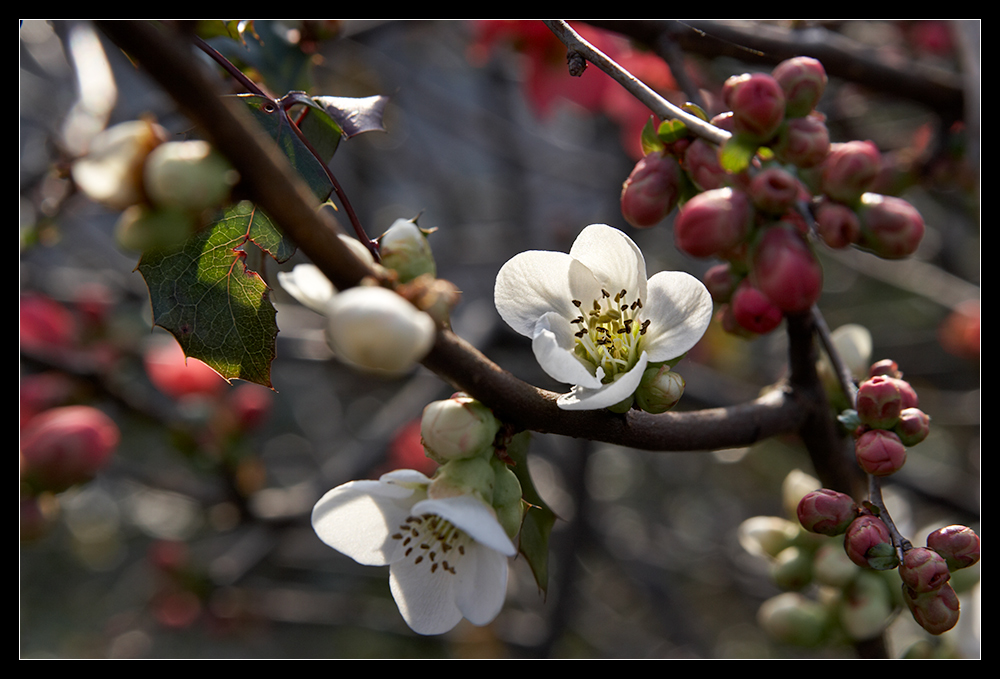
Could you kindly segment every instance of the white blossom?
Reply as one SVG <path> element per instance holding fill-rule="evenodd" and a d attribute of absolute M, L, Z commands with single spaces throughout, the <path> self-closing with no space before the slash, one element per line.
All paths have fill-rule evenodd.
<path fill-rule="evenodd" d="M 415 632 L 427 635 L 447 632 L 465 618 L 475 625 L 486 625 L 497 616 L 505 601 L 507 580 L 507 557 L 516 555 L 516 549 L 497 519 L 493 509 L 472 494 L 440 499 L 427 498 L 427 489 L 432 480 L 416 470 L 398 470 L 384 475 L 377 481 L 352 481 L 331 490 L 315 505 L 312 515 L 312 526 L 323 542 L 363 565 L 390 566 L 390 590 L 404 620 Z"/>
<path fill-rule="evenodd" d="M 660 272 L 647 280 L 644 257 L 634 242 L 622 232 L 607 225 L 597 224 L 584 228 L 568 254 L 544 251 L 528 251 L 515 256 L 500 269 L 495 286 L 495 304 L 502 318 L 517 332 L 530 338 L 536 359 L 547 374 L 559 381 L 575 385 L 557 400 L 561 408 L 571 410 L 598 409 L 613 406 L 633 396 L 647 364 L 669 361 L 682 356 L 700 340 L 710 322 L 713 308 L 711 297 L 704 285 L 696 278 L 684 272 Z"/>

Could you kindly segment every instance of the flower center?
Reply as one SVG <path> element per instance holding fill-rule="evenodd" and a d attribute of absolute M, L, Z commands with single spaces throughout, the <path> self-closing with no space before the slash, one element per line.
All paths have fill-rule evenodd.
<path fill-rule="evenodd" d="M 637 297 L 629 304 L 627 290 L 623 289 L 612 298 L 609 292 L 602 290 L 602 298 L 593 300 L 590 310 L 583 311 L 584 305 L 580 300 L 572 300 L 574 305 L 582 311 L 581 315 L 570 322 L 581 327 L 575 334 L 577 339 L 574 348 L 575 355 L 596 368 L 601 367 L 604 371 L 603 383 L 607 384 L 613 381 L 616 375 L 626 372 L 634 366 L 641 354 L 640 346 L 642 336 L 646 333 L 650 320 L 641 321 L 642 301 Z"/>
<path fill-rule="evenodd" d="M 403 559 L 412 559 L 414 565 L 426 564 L 432 574 L 437 572 L 455 574 L 458 563 L 465 554 L 472 539 L 449 522 L 434 514 L 424 514 L 420 516 L 409 516 L 399 527 L 399 531 L 392 535 L 392 539 L 400 541 L 405 550 Z"/>

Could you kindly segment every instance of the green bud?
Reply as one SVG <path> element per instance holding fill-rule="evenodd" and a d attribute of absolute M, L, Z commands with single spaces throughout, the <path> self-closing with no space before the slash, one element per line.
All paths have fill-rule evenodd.
<path fill-rule="evenodd" d="M 849 637 L 859 641 L 874 638 L 883 632 L 893 612 L 892 597 L 882 577 L 871 571 L 860 571 L 857 578 L 845 589 L 842 603 L 839 613 L 840 620 Z"/>
<path fill-rule="evenodd" d="M 813 576 L 812 559 L 812 553 L 808 551 L 795 546 L 791 546 L 781 551 L 772 564 L 771 571 L 772 579 L 781 589 L 799 591 L 811 582 Z"/>
<path fill-rule="evenodd" d="M 379 239 L 381 259 L 384 266 L 397 272 L 400 282 L 408 282 L 423 274 L 428 274 L 436 277 L 436 264 L 427 237 L 427 232 L 420 229 L 413 220 L 397 219 L 387 231 Z"/>
<path fill-rule="evenodd" d="M 767 634 L 778 642 L 803 646 L 816 646 L 824 641 L 829 627 L 829 614 L 824 606 L 795 592 L 787 592 L 766 601 L 758 611 L 758 621 Z"/>
<path fill-rule="evenodd" d="M 218 207 L 225 203 L 231 189 L 238 180 L 239 176 L 222 156 L 216 153 L 207 142 L 199 140 L 163 143 L 148 155 L 144 170 L 144 183 L 147 194 L 152 202 L 161 207 L 170 207 L 197 213 L 209 208 Z"/>
<path fill-rule="evenodd" d="M 679 401 L 684 392 L 685 384 L 683 377 L 676 372 L 672 372 L 668 366 L 650 367 L 644 372 L 639 386 L 635 394 L 635 398 L 638 405 L 644 411 L 655 414 L 663 413 L 673 408 Z"/>
<path fill-rule="evenodd" d="M 746 520 L 741 524 L 738 533 L 739 541 L 741 545 L 747 552 L 756 556 L 775 557 L 786 548 L 792 545 L 800 531 L 799 526 L 780 517 L 762 516 L 756 516 Z"/>
<path fill-rule="evenodd" d="M 119 245 L 125 249 L 143 252 L 149 250 L 178 246 L 190 237 L 197 226 L 195 221 L 189 213 L 175 209 L 151 209 L 142 205 L 132 205 L 122 212 L 116 225 L 116 239 Z"/>
<path fill-rule="evenodd" d="M 820 584 L 839 588 L 843 588 L 863 571 L 849 559 L 840 543 L 836 541 L 829 541 L 817 550 L 813 563 L 813 569 L 815 580 Z"/>
<path fill-rule="evenodd" d="M 483 456 L 469 459 L 451 460 L 439 467 L 432 482 L 428 488 L 428 498 L 437 499 L 473 494 L 490 504 L 493 500 L 495 481 L 495 472 L 489 460 Z"/>

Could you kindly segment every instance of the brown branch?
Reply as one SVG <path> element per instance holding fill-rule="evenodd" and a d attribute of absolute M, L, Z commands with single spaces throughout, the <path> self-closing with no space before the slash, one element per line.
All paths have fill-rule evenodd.
<path fill-rule="evenodd" d="M 495 410 L 500 418 L 521 428 L 619 444 L 642 449 L 669 451 L 693 451 L 745 446 L 771 436 L 796 432 L 802 427 L 811 406 L 796 395 L 780 389 L 752 402 L 732 407 L 656 415 L 634 411 L 622 416 L 605 411 L 565 411 L 556 407 L 556 394 L 539 389 L 515 378 L 447 329 L 441 329 L 424 365 L 457 388 L 472 394 Z M 242 180 L 260 205 L 339 289 L 350 287 L 374 272 L 353 256 L 316 212 L 315 200 L 275 145 L 240 108 L 219 98 L 212 83 L 192 58 L 186 44 L 145 22 L 117 21 L 97 23 L 104 32 L 139 62 L 178 103 L 241 174 Z"/>

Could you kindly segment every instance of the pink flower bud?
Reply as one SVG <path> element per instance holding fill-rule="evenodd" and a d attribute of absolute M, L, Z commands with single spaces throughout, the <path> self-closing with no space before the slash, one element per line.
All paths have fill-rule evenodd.
<path fill-rule="evenodd" d="M 641 159 L 636 165 L 623 185 L 620 199 L 623 216 L 632 225 L 638 228 L 643 228 L 653 226 L 669 214 L 676 206 L 680 191 L 681 170 L 679 165 L 675 159 L 654 151 Z"/>
<path fill-rule="evenodd" d="M 972 566 L 980 560 L 981 542 L 979 537 L 970 527 L 959 525 L 952 525 L 938 530 L 930 534 L 927 539 L 927 546 L 942 556 L 951 570 L 956 570 Z"/>
<path fill-rule="evenodd" d="M 879 429 L 872 429 L 862 434 L 855 442 L 855 449 L 857 462 L 865 472 L 874 476 L 884 476 L 892 474 L 900 470 L 906 461 L 906 449 L 896 434 L 890 431 Z"/>
<path fill-rule="evenodd" d="M 479 401 L 464 395 L 456 395 L 449 399 L 430 403 L 424 409 L 421 425 L 421 439 L 428 456 L 440 463 L 479 456 L 491 452 L 494 439 L 500 428 L 500 423 L 494 416 L 491 410 Z"/>
<path fill-rule="evenodd" d="M 869 373 L 871 377 L 882 375 L 898 379 L 902 377 L 902 372 L 900 371 L 897 363 L 891 359 L 883 359 L 871 365 Z"/>
<path fill-rule="evenodd" d="M 833 536 L 843 534 L 857 516 L 858 506 L 850 496 L 828 489 L 823 488 L 809 493 L 801 499 L 797 508 L 797 513 L 799 520 L 803 527 L 812 532 Z"/>
<path fill-rule="evenodd" d="M 25 479 L 41 490 L 60 492 L 75 484 L 90 480 L 96 472 L 106 465 L 119 443 L 120 433 L 116 424 L 101 411 L 89 406 L 68 406 L 49 410 L 35 417 L 25 431 L 21 441 L 21 450 L 24 466 L 23 475 Z"/>
<path fill-rule="evenodd" d="M 714 301 L 721 304 L 728 302 L 731 298 L 739 282 L 739 278 L 734 273 L 730 264 L 726 263 L 712 266 L 703 276 L 703 282 L 710 293 Z"/>
<path fill-rule="evenodd" d="M 791 207 L 804 189 L 795 177 L 779 167 L 770 167 L 758 173 L 751 181 L 749 188 L 749 194 L 755 206 L 762 211 L 776 215 L 781 215 Z"/>
<path fill-rule="evenodd" d="M 853 141 L 847 143 L 831 145 L 828 155 L 822 165 L 822 191 L 835 200 L 845 203 L 852 204 L 871 188 L 881 168 L 881 155 L 872 141 Z"/>
<path fill-rule="evenodd" d="M 822 268 L 802 236 L 792 229 L 779 226 L 768 227 L 753 250 L 750 276 L 755 285 L 779 308 L 786 313 L 798 313 L 807 311 L 818 299 L 822 290 Z"/>
<path fill-rule="evenodd" d="M 925 439 L 929 433 L 929 424 L 930 418 L 922 411 L 916 408 L 906 408 L 901 411 L 900 418 L 893 430 L 899 437 L 902 443 L 907 447 L 911 447 L 920 443 Z"/>
<path fill-rule="evenodd" d="M 145 351 L 144 360 L 145 367 L 150 379 L 156 388 L 172 398 L 179 399 L 193 396 L 212 397 L 226 387 L 226 381 L 215 371 L 202 361 L 186 357 L 182 348 L 174 341 L 153 344 Z"/>
<path fill-rule="evenodd" d="M 906 381 L 899 378 L 894 378 L 890 377 L 887 379 L 892 379 L 899 390 L 901 397 L 903 409 L 911 408 L 915 408 L 919 406 L 919 402 L 917 394 L 911 385 Z"/>
<path fill-rule="evenodd" d="M 881 429 L 891 429 L 897 423 L 902 407 L 902 400 L 899 389 L 894 379 L 883 376 L 876 376 L 868 379 L 859 386 L 857 397 L 857 408 L 858 415 L 862 422 L 871 427 Z"/>
<path fill-rule="evenodd" d="M 723 97 L 726 104 L 733 112 L 734 132 L 749 134 L 762 141 L 770 139 L 775 133 L 783 120 L 786 103 L 781 87 L 771 75 L 762 73 L 755 73 L 730 77 L 723 86 Z"/>
<path fill-rule="evenodd" d="M 860 220 L 854 211 L 845 205 L 829 201 L 823 201 L 817 209 L 815 218 L 818 234 L 829 247 L 836 249 L 840 249 L 857 242 L 860 238 L 861 232 Z"/>
<path fill-rule="evenodd" d="M 720 188 L 699 194 L 686 203 L 675 219 L 674 232 L 675 243 L 678 249 L 695 257 L 708 257 L 720 254 L 738 245 L 749 233 L 753 214 L 749 199 L 744 193 L 728 188 Z"/>
<path fill-rule="evenodd" d="M 701 139 L 695 139 L 686 150 L 683 159 L 684 168 L 693 183 L 703 191 L 722 188 L 727 185 L 729 175 L 721 166 L 718 159 L 718 150 L 717 146 Z"/>
<path fill-rule="evenodd" d="M 936 590 L 949 581 L 950 573 L 945 560 L 941 555 L 929 548 L 914 548 L 907 551 L 899 568 L 899 574 L 904 584 L 916 593 L 924 593 Z"/>
<path fill-rule="evenodd" d="M 924 221 L 919 212 L 908 202 L 898 198 L 871 193 L 865 193 L 861 198 L 859 213 L 862 230 L 860 246 L 878 256 L 887 259 L 897 259 L 906 257 L 916 252 L 925 231 Z"/>
<path fill-rule="evenodd" d="M 873 568 L 877 570 L 888 570 L 895 567 L 898 562 L 892 544 L 888 529 L 880 519 L 871 515 L 864 515 L 854 520 L 848 528 L 844 541 L 845 550 L 850 559 L 857 565 L 864 568 Z"/>
<path fill-rule="evenodd" d="M 814 116 L 788 119 L 779 129 L 777 141 L 771 147 L 780 162 L 793 164 L 800 168 L 810 168 L 818 166 L 828 155 L 830 148 L 829 132 L 824 121 Z"/>
<path fill-rule="evenodd" d="M 824 68 L 818 60 L 808 57 L 798 57 L 781 62 L 772 72 L 772 75 L 781 87 L 786 101 L 785 115 L 794 118 L 808 115 L 815 107 L 822 95 L 828 80 Z"/>
<path fill-rule="evenodd" d="M 941 634 L 951 629 L 956 625 L 959 618 L 959 600 L 950 584 L 946 584 L 934 591 L 925 593 L 916 592 L 904 584 L 902 587 L 904 600 L 917 623 L 931 634 Z"/>
<path fill-rule="evenodd" d="M 734 319 L 739 326 L 753 333 L 760 334 L 766 334 L 777 328 L 783 317 L 780 309 L 763 293 L 752 285 L 749 280 L 745 279 L 737 288 L 732 297 L 730 308 Z"/>

